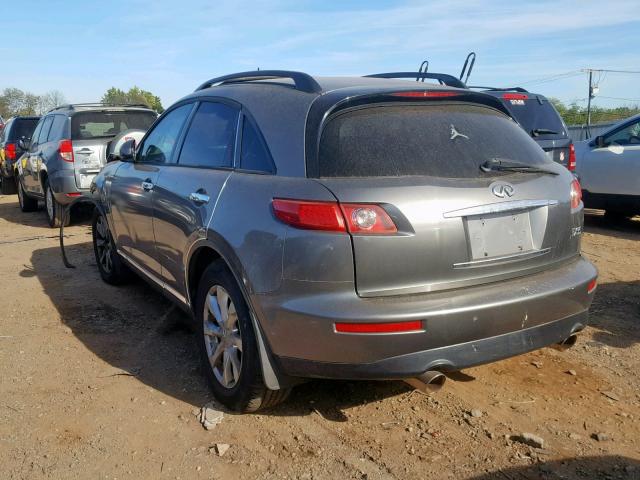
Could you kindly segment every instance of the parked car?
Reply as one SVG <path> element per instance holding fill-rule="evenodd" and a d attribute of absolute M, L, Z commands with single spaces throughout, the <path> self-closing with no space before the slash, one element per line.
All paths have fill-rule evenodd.
<path fill-rule="evenodd" d="M 576 172 L 584 188 L 584 202 L 586 207 L 605 210 L 607 215 L 614 218 L 631 217 L 640 214 L 640 115 L 636 115 L 618 123 L 602 134 L 590 140 L 581 141 L 576 144 L 577 167 Z"/>
<path fill-rule="evenodd" d="M 24 152 L 21 147 L 20 140 L 29 140 L 40 118 L 36 116 L 18 116 L 8 120 L 0 134 L 0 192 L 3 194 L 9 194 L 16 193 L 16 182 L 14 174 L 16 170 L 16 163 L 20 157 Z"/>
<path fill-rule="evenodd" d="M 30 142 L 24 142 L 27 150 L 18 167 L 18 192 L 20 204 L 23 211 L 32 211 L 37 208 L 38 200 L 44 200 L 48 223 L 53 227 L 58 226 L 63 218 L 64 206 L 69 204 L 76 198 L 87 194 L 92 180 L 106 162 L 110 146 L 117 136 L 140 130 L 146 131 L 158 116 L 155 112 L 143 105 L 74 104 L 57 107 L 41 118 Z"/>
<path fill-rule="evenodd" d="M 251 412 L 284 400 L 290 387 L 302 378 L 363 379 L 419 379 L 425 383 L 444 380 L 441 372 L 454 371 L 558 343 L 571 344 L 586 324 L 596 284 L 596 268 L 580 254 L 583 213 L 579 184 L 566 169 L 551 161 L 511 117 L 502 102 L 490 95 L 459 89 L 378 78 L 312 77 L 302 72 L 256 71 L 211 79 L 167 110 L 134 149 L 133 140 L 122 145 L 118 161 L 110 162 L 94 180 L 92 191 L 97 207 L 93 222 L 93 244 L 100 275 L 108 284 L 122 283 L 132 269 L 187 311 L 199 338 L 203 366 L 217 399 L 232 409 Z"/>

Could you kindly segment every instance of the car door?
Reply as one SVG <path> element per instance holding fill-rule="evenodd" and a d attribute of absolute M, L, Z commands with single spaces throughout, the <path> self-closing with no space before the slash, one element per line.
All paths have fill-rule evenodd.
<path fill-rule="evenodd" d="M 581 181 L 584 189 L 591 193 L 626 195 L 640 195 L 640 119 L 634 120 L 602 136 L 602 146 L 598 146 L 595 140 L 589 143 L 589 149 L 585 152 L 579 172 Z"/>
<path fill-rule="evenodd" d="M 152 199 L 155 194 L 155 186 L 161 168 L 174 161 L 175 150 L 179 138 L 193 107 L 193 102 L 177 106 L 164 114 L 143 139 L 137 151 L 134 161 L 123 162 L 112 179 L 110 198 L 113 227 L 117 249 L 124 257 L 145 273 L 152 276 L 154 281 L 159 281 L 161 274 L 160 264 L 157 259 L 153 229 Z"/>
<path fill-rule="evenodd" d="M 232 171 L 235 156 L 239 114 L 239 107 L 232 103 L 216 101 L 201 101 L 198 106 L 184 137 L 176 165 L 163 167 L 154 190 L 153 206 L 154 212 L 154 228 L 157 252 L 162 266 L 162 276 L 167 290 L 178 298 L 186 302 L 187 297 L 185 276 L 190 248 L 198 239 L 206 236 L 206 230 L 213 214 L 217 199 Z"/>
<path fill-rule="evenodd" d="M 25 187 L 26 191 L 40 195 L 43 195 L 43 189 L 40 183 L 40 170 L 43 163 L 43 151 L 42 149 L 46 142 L 53 119 L 51 116 L 45 116 L 40 122 L 38 136 L 34 135 L 30 146 L 27 164 L 28 174 L 24 175 Z"/>

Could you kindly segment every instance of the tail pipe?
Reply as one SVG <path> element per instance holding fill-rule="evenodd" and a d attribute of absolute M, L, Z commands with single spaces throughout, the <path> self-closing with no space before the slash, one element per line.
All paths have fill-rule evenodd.
<path fill-rule="evenodd" d="M 575 345 L 577 340 L 577 334 L 573 334 L 571 335 L 561 342 L 553 346 L 556 350 L 563 351 L 567 350 Z"/>
<path fill-rule="evenodd" d="M 434 370 L 429 370 L 416 377 L 403 380 L 414 388 L 424 393 L 432 393 L 441 389 L 446 380 L 446 376 L 441 372 Z"/>

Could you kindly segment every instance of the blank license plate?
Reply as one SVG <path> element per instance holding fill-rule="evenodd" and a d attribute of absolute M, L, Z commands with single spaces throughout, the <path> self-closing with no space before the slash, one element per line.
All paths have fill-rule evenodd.
<path fill-rule="evenodd" d="M 529 251 L 533 249 L 529 212 L 506 215 L 502 213 L 471 217 L 467 217 L 466 221 L 469 240 L 473 260 L 477 260 L 510 255 Z"/>

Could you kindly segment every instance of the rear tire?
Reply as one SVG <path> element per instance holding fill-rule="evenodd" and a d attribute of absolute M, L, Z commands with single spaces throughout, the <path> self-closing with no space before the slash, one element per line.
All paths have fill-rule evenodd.
<path fill-rule="evenodd" d="M 6 177 L 0 174 L 0 193 L 4 195 L 8 195 L 17 193 L 16 190 L 16 185 L 11 177 Z"/>
<path fill-rule="evenodd" d="M 18 197 L 20 208 L 22 212 L 32 212 L 37 210 L 38 206 L 38 201 L 33 198 L 28 196 L 24 191 L 22 184 L 18 180 L 17 190 L 18 188 Z"/>
<path fill-rule="evenodd" d="M 53 228 L 59 228 L 64 219 L 64 226 L 68 226 L 70 222 L 70 214 L 65 216 L 65 208 L 55 200 L 55 198 L 49 184 L 48 180 L 45 180 L 44 188 L 45 194 L 45 211 L 49 225 Z"/>
<path fill-rule="evenodd" d="M 105 217 L 96 209 L 93 216 L 92 223 L 92 233 L 94 252 L 99 272 L 102 279 L 107 283 L 113 285 L 120 285 L 125 283 L 130 280 L 132 274 L 130 269 L 124 263 L 118 254 Z"/>
<path fill-rule="evenodd" d="M 291 389 L 271 390 L 264 385 L 256 337 L 248 307 L 243 295 L 234 277 L 222 260 L 218 260 L 207 267 L 203 273 L 197 291 L 195 308 L 201 354 L 202 366 L 216 399 L 230 409 L 240 412 L 254 412 L 277 405 L 288 397 Z"/>

